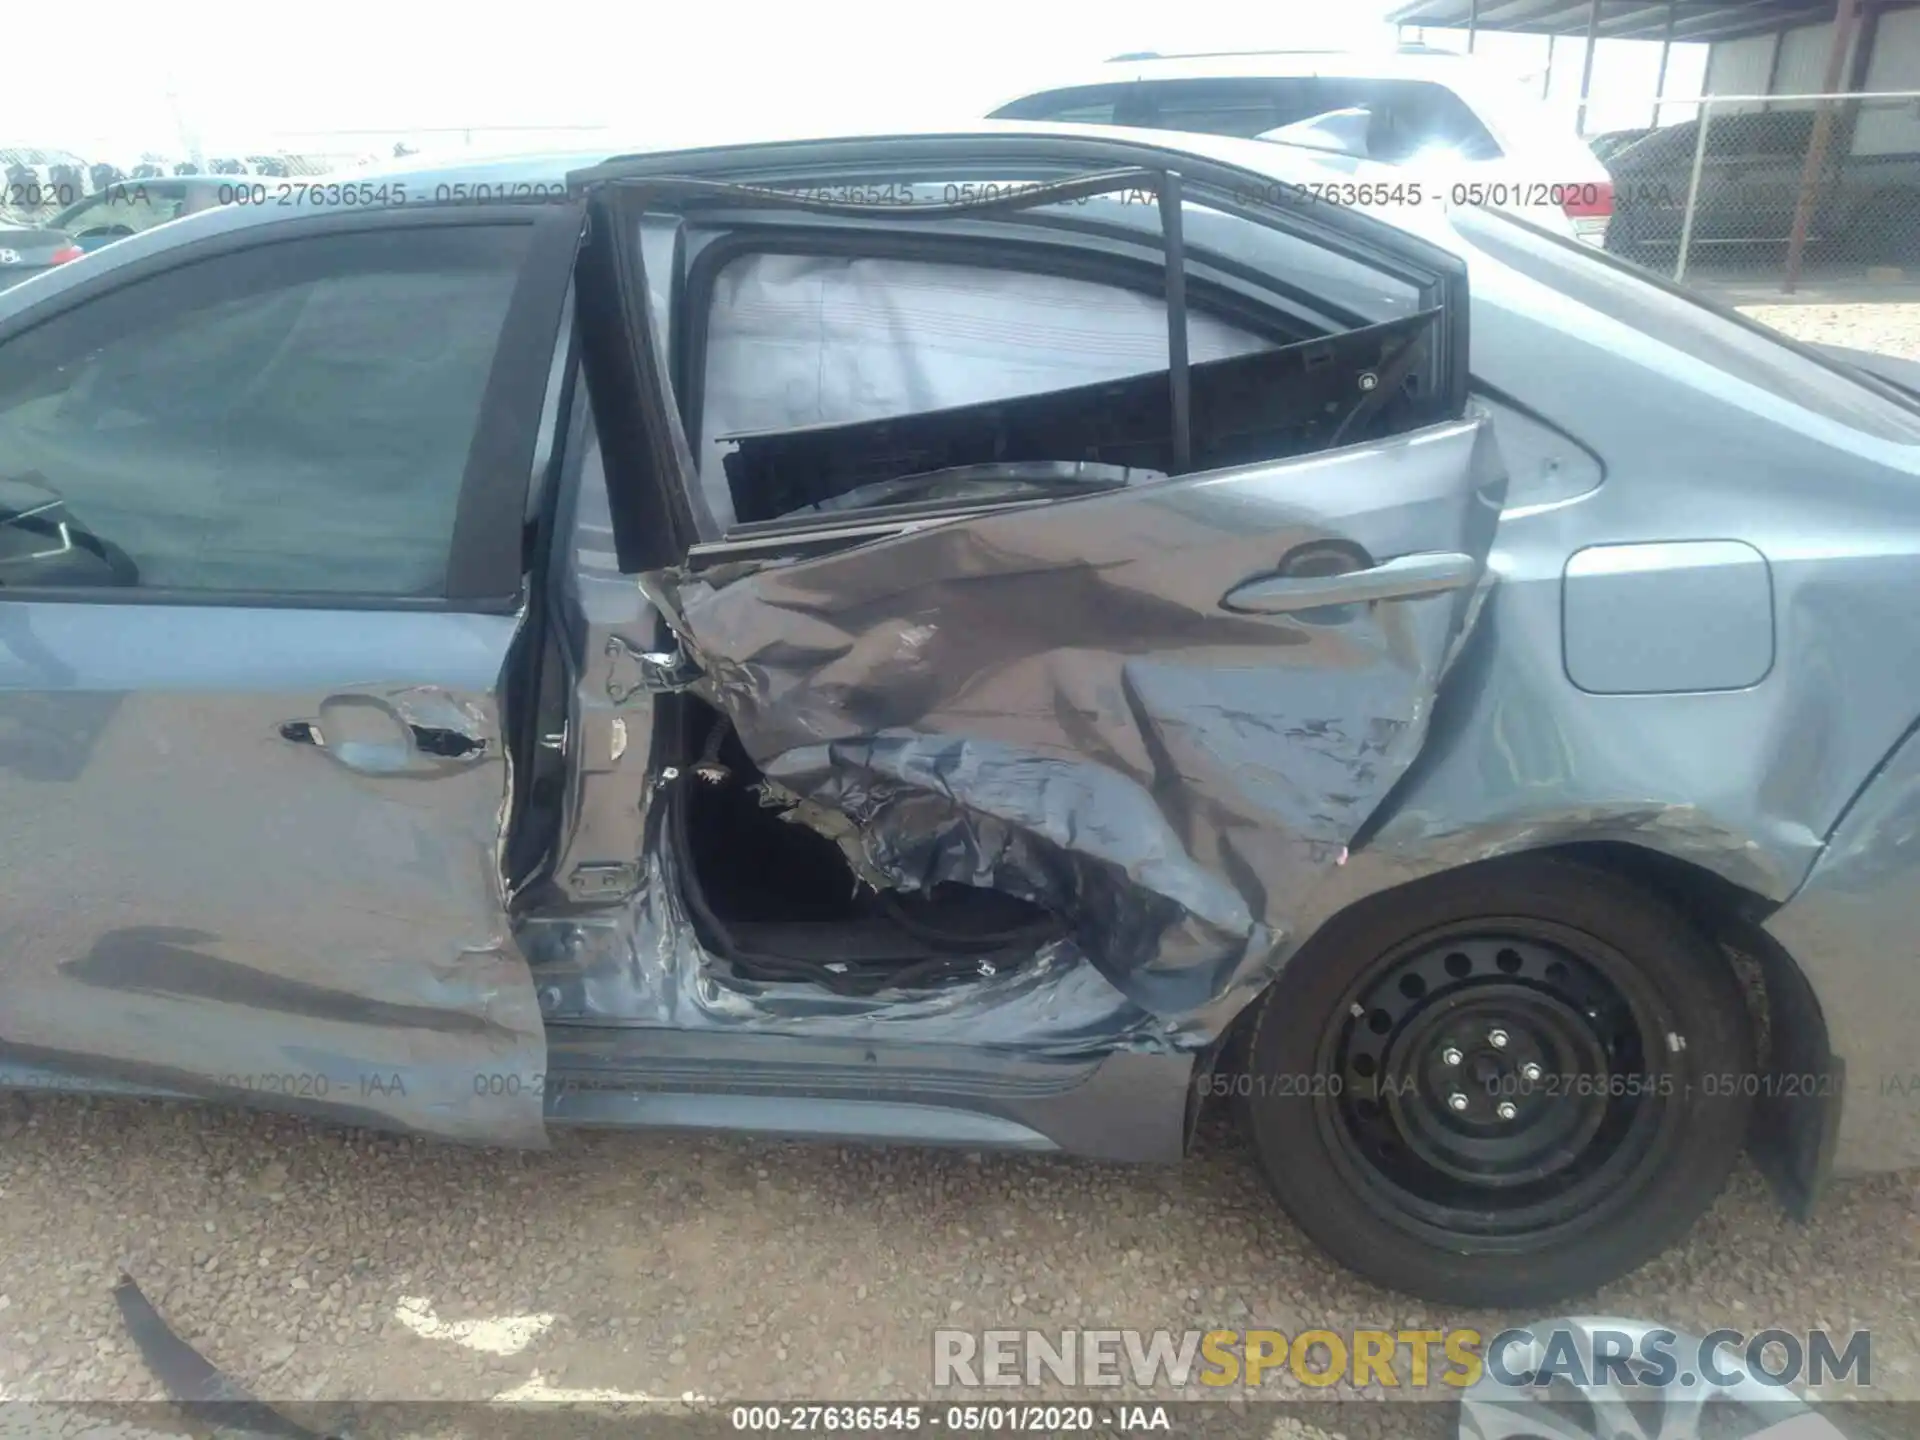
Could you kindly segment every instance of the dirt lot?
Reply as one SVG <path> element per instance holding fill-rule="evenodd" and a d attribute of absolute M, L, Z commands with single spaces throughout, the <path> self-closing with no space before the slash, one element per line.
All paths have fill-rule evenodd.
<path fill-rule="evenodd" d="M 1216 1124 L 1189 1166 L 1133 1170 L 1051 1159 L 813 1148 L 643 1135 L 567 1135 L 547 1154 L 475 1152 L 270 1117 L 175 1105 L 36 1097 L 0 1107 L 0 1396 L 81 1401 L 154 1397 L 158 1389 L 124 1335 L 109 1292 L 123 1265 L 202 1351 L 266 1398 L 563 1398 L 569 1395 L 861 1398 L 928 1395 L 934 1326 L 1400 1328 L 1535 1318 L 1440 1312 L 1379 1291 L 1334 1267 L 1274 1212 L 1239 1142 Z M 1920 1176 L 1894 1176 L 1840 1187 L 1811 1227 L 1789 1222 L 1746 1171 L 1683 1247 L 1573 1310 L 1648 1317 L 1691 1328 L 1871 1328 L 1877 1388 L 1920 1400 Z M 1920 355 L 1920 304 L 1897 307 L 1773 307 L 1763 317 L 1811 337 Z"/>
<path fill-rule="evenodd" d="M 1868 305 L 1784 304 L 1742 307 L 1751 316 L 1806 341 L 1855 347 L 1920 360 L 1920 303 Z"/>

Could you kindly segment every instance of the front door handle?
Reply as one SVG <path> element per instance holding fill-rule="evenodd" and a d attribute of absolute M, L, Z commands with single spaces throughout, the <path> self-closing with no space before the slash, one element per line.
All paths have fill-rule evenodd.
<path fill-rule="evenodd" d="M 348 693 L 332 695 L 322 702 L 317 716 L 286 721 L 277 726 L 280 738 L 290 743 L 314 747 L 345 768 L 369 775 L 443 775 L 486 759 L 493 747 L 468 709 L 442 693 L 423 688 L 390 694 Z"/>
<path fill-rule="evenodd" d="M 1331 575 L 1261 577 L 1244 582 L 1222 596 L 1221 606 L 1229 611 L 1254 614 L 1288 614 L 1300 611 L 1373 601 L 1415 598 L 1466 588 L 1476 581 L 1480 565 L 1469 555 L 1453 552 L 1426 552 L 1395 558 L 1367 568 Z"/>

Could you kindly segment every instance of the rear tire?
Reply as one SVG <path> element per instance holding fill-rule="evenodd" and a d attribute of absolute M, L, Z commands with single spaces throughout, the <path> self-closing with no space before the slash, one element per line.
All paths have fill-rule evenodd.
<path fill-rule="evenodd" d="M 1249 1040 L 1241 1106 L 1261 1168 L 1280 1203 L 1314 1241 L 1351 1268 L 1393 1289 L 1443 1303 L 1496 1306 L 1541 1304 L 1588 1292 L 1642 1264 L 1681 1238 L 1721 1191 L 1743 1144 L 1754 1067 L 1752 1029 L 1743 993 L 1724 957 L 1675 910 L 1616 874 L 1548 857 L 1522 857 L 1460 868 L 1372 899 L 1335 918 L 1291 961 L 1260 1004 Z"/>

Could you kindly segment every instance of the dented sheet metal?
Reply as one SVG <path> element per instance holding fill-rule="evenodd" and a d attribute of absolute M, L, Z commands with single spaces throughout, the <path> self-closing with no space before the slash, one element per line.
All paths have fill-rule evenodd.
<path fill-rule="evenodd" d="M 542 1009 L 553 1024 L 798 1034 L 829 1039 L 930 1039 L 944 1044 L 1018 1046 L 1039 1054 L 1076 1054 L 1118 1041 L 1144 1050 L 1167 1044 L 1165 1028 L 1106 980 L 1070 941 L 1051 945 L 1019 966 L 960 985 L 863 997 L 834 994 L 814 985 L 749 982 L 703 948 L 681 897 L 682 876 L 665 820 L 674 787 L 691 783 L 690 775 L 665 778 L 652 751 L 654 697 L 634 684 L 634 666 L 606 659 L 643 653 L 661 644 L 660 612 L 614 561 L 601 453 L 591 431 L 580 448 L 582 468 L 571 532 L 575 561 L 561 577 L 556 619 L 578 675 L 569 724 L 581 736 L 575 754 L 579 774 L 562 831 L 555 872 L 579 885 L 582 877 L 615 876 L 624 882 L 625 903 L 522 915 L 516 933 L 538 979 Z"/>
<path fill-rule="evenodd" d="M 171 1091 L 243 1099 L 470 1142 L 544 1144 L 537 1078 L 545 1068 L 545 1033 L 527 968 L 507 929 L 498 863 L 508 777 L 495 691 L 519 617 L 395 612 L 378 614 L 313 610 L 194 607 L 189 625 L 170 607 L 14 602 L 0 607 L 0 1044 L 8 1058 L 107 1073 Z"/>
<path fill-rule="evenodd" d="M 949 881 L 997 888 L 1039 902 L 1068 920 L 1074 944 L 1126 999 L 1178 1030 L 1269 975 L 1298 940 L 1293 920 L 1419 750 L 1442 672 L 1473 611 L 1505 484 L 1489 431 L 1472 420 L 1295 462 L 1242 467 L 1036 509 L 980 516 L 734 580 L 654 576 L 670 624 L 704 674 L 698 690 L 727 716 L 770 779 L 857 822 L 872 865 L 907 890 Z M 1358 545 L 1368 567 L 1452 557 L 1466 567 L 1439 589 L 1348 604 L 1320 567 Z M 1241 614 L 1222 603 L 1243 586 L 1278 577 L 1314 602 Z"/>
<path fill-rule="evenodd" d="M 650 733 L 646 696 L 599 686 L 605 654 L 659 650 L 658 610 L 669 612 L 700 663 L 736 657 L 737 683 L 710 684 L 707 697 L 733 716 L 754 712 L 741 735 L 769 778 L 820 815 L 842 816 L 866 850 L 855 870 L 907 887 L 953 878 L 1004 889 L 1075 913 L 1075 935 L 968 983 L 864 998 L 744 980 L 703 948 L 682 905 L 664 812 L 673 785 L 638 793 L 650 757 L 633 747 L 610 759 L 590 740 L 557 869 L 578 896 L 588 873 L 631 876 L 623 910 L 522 918 L 521 933 L 554 1023 L 756 1030 L 1080 1051 L 1115 1043 L 1138 1049 L 1201 1043 L 1195 1014 L 1214 990 L 1271 970 L 1296 937 L 1267 919 L 1328 866 L 1419 745 L 1434 680 L 1470 602 L 1388 600 L 1349 625 L 1230 614 L 1219 604 L 1235 573 L 1269 574 L 1292 546 L 1340 533 L 1388 557 L 1461 543 L 1481 563 L 1498 509 L 1498 468 L 1487 439 L 1429 436 L 1163 487 L 1160 496 L 1210 494 L 1185 516 L 1131 491 L 1094 510 L 1077 501 L 1047 525 L 1044 552 L 1018 549 L 1037 513 L 943 528 L 931 543 L 899 541 L 731 586 L 646 576 L 641 591 L 600 565 L 610 525 L 596 445 L 587 444 L 561 625 L 583 673 L 574 701 L 582 735 L 599 736 L 609 704 L 622 710 L 628 738 Z M 704 404 L 694 436 L 870 420 L 1165 365 L 1165 302 L 1089 304 L 1084 284 L 1049 275 L 967 271 L 909 260 L 747 255 L 725 266 L 707 317 Z M 1243 353 L 1264 343 L 1197 314 L 1188 316 L 1195 359 Z M 732 514 L 715 439 L 702 466 L 711 508 Z M 869 564 L 938 583 L 875 594 Z M 1115 520 L 1104 557 L 1081 547 L 1080 526 Z M 757 639 L 707 628 L 741 621 L 743 606 L 767 626 Z M 1066 621 L 1061 633 L 1019 636 L 1030 615 Z M 822 594 L 772 595 L 777 587 L 816 580 Z M 825 292 L 875 301 L 819 309 Z M 1264 793 L 1233 809 L 1242 783 Z M 1168 520 L 1187 542 L 1166 549 Z"/>
<path fill-rule="evenodd" d="M 1840 1174 L 1920 1165 L 1920 999 L 1910 981 L 1920 957 L 1920 731 L 1911 732 L 1850 808 L 1800 892 L 1767 922 L 1769 931 L 1796 957 L 1819 999 L 1845 1083 L 1839 1088 L 1827 1080 L 1809 1100 L 1839 1094 L 1845 1101 L 1834 1142 L 1833 1167 Z M 1860 965 L 1860 956 L 1875 957 L 1876 966 Z"/>
<path fill-rule="evenodd" d="M 1143 1050 L 1174 1048 L 1178 1036 L 1111 984 L 1072 941 L 1060 941 L 1020 957 L 1022 963 L 963 984 L 921 989 L 890 989 L 873 996 L 844 995 L 805 983 L 763 983 L 744 979 L 703 948 L 680 897 L 682 877 L 664 846 L 651 851 L 637 891 L 622 908 L 534 919 L 522 926 L 521 940 L 538 976 L 548 1018 L 556 1024 L 795 1034 L 824 1039 L 899 1039 L 965 1046 L 1012 1046 L 1034 1055 L 1076 1055 L 1117 1043 Z"/>

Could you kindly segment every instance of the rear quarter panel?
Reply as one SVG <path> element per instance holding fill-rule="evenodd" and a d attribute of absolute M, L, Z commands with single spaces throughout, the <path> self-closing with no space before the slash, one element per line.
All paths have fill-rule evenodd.
<path fill-rule="evenodd" d="M 1320 895 L 1324 917 L 1362 896 L 1469 860 L 1575 842 L 1620 841 L 1694 864 L 1784 908 L 1773 926 L 1808 976 L 1850 1077 L 1837 1169 L 1920 1163 L 1920 1100 L 1881 1094 L 1886 1076 L 1920 1073 L 1920 918 L 1914 842 L 1920 814 L 1920 748 L 1910 741 L 1837 835 L 1835 827 L 1920 714 L 1920 448 L 1874 437 L 1737 379 L 1496 264 L 1474 260 L 1475 379 L 1553 428 L 1530 436 L 1530 459 L 1518 465 L 1490 564 L 1499 578 L 1477 631 L 1441 693 L 1427 749 L 1379 815 L 1374 835 Z M 1568 567 L 1593 546 L 1749 547 L 1764 569 L 1744 568 L 1744 606 L 1768 596 L 1774 653 L 1763 675 L 1666 676 L 1642 693 L 1592 694 L 1567 672 Z M 1612 616 L 1618 652 L 1654 652 L 1699 629 L 1703 617 L 1683 606 Z M 1570 484 L 1551 437 L 1555 429 L 1593 455 L 1601 473 Z"/>

